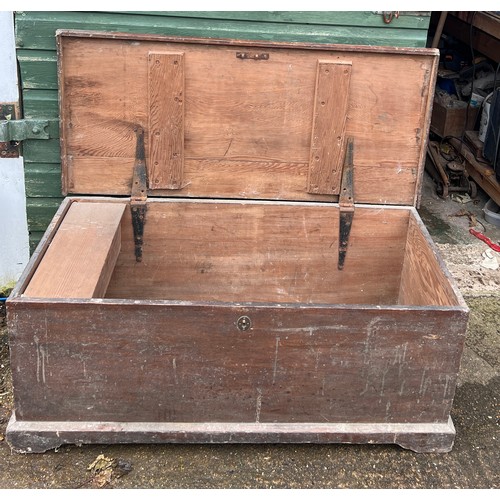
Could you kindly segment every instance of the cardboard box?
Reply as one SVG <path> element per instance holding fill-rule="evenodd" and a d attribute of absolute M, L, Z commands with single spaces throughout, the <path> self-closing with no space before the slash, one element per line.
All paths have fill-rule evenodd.
<path fill-rule="evenodd" d="M 434 103 L 430 127 L 431 131 L 442 137 L 452 136 L 460 138 L 465 130 L 473 130 L 475 125 L 480 108 L 476 107 L 452 108 L 443 106 L 440 102 L 434 99 Z"/>

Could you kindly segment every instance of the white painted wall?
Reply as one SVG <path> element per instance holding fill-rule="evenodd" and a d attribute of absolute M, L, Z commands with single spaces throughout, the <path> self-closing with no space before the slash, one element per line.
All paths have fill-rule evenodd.
<path fill-rule="evenodd" d="M 22 158 L 0 159 L 0 287 L 13 281 L 17 281 L 29 259 L 29 241 L 26 214 L 24 171 Z"/>
<path fill-rule="evenodd" d="M 0 94 L 1 102 L 18 102 L 17 76 L 14 32 L 13 13 L 9 11 L 0 11 L 0 41 L 0 59 L 2 62 L 2 67 L 0 73 Z"/>
<path fill-rule="evenodd" d="M 0 158 L 0 287 L 18 279 L 29 259 L 29 240 L 26 213 L 26 207 L 24 177 L 24 167 L 22 158 Z M 18 101 L 18 89 L 15 47 L 13 13 L 9 11 L 0 11 L 0 59 L 2 66 L 0 73 L 0 102 L 13 103 Z"/>

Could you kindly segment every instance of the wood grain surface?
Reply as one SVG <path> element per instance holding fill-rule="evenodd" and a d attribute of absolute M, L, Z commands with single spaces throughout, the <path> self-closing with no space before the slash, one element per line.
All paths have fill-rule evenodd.
<path fill-rule="evenodd" d="M 134 126 L 141 125 L 146 131 L 146 143 L 150 141 L 148 103 L 148 52 L 184 52 L 185 77 L 184 122 L 184 187 L 177 192 L 162 190 L 179 196 L 198 197 L 223 196 L 233 198 L 309 200 L 315 197 L 307 192 L 318 60 L 352 62 L 345 134 L 353 137 L 356 146 L 355 175 L 359 182 L 356 201 L 366 203 L 413 204 L 416 198 L 416 188 L 423 168 L 421 160 L 427 130 L 433 69 L 437 60 L 435 50 L 384 49 L 296 44 L 255 44 L 255 51 L 269 54 L 267 60 L 243 60 L 236 57 L 238 51 L 250 50 L 251 44 L 211 41 L 196 44 L 182 39 L 178 42 L 160 37 L 150 40 L 137 36 L 129 39 L 60 35 L 59 43 L 62 60 L 60 73 L 61 117 L 63 124 L 63 167 L 66 172 L 64 186 L 65 192 L 125 195 L 129 194 L 135 144 Z M 240 165 L 254 163 L 255 176 L 239 169 Z M 281 177 L 274 176 L 276 170 L 285 172 Z M 394 84 L 388 88 L 388 75 Z"/>
<path fill-rule="evenodd" d="M 150 53 L 148 57 L 149 69 L 148 79 L 149 103 L 149 129 L 150 136 L 149 173 L 149 187 L 153 189 L 181 189 L 183 184 L 184 154 L 184 53 Z"/>
<path fill-rule="evenodd" d="M 401 275 L 401 283 L 399 299 L 400 303 L 411 305 L 426 306 L 431 304 L 436 305 L 449 306 L 458 304 L 457 299 L 460 295 L 454 288 L 451 282 L 452 278 L 438 259 L 437 253 L 429 237 L 427 239 L 422 231 L 423 225 L 412 213 L 409 222 L 404 264 Z"/>
<path fill-rule="evenodd" d="M 349 88 L 352 65 L 350 62 L 333 62 L 319 60 L 318 64 L 315 94 L 308 183 L 308 192 L 322 194 L 339 194 L 345 150 L 345 132 L 349 100 Z"/>
<path fill-rule="evenodd" d="M 122 229 L 122 249 L 106 295 L 110 298 L 195 300 L 315 303 L 393 304 L 397 302 L 409 214 L 405 209 L 377 209 L 357 208 L 351 234 L 347 261 L 343 271 L 337 270 L 339 206 L 331 204 L 252 202 L 211 202 L 199 200 L 174 201 L 149 201 L 144 235 L 143 262 L 139 265 L 135 262 L 132 228 L 129 213 L 124 214 Z"/>
<path fill-rule="evenodd" d="M 104 297 L 121 247 L 121 219 L 126 207 L 125 203 L 77 203 L 72 203 L 23 294 L 29 297 L 77 298 Z"/>
<path fill-rule="evenodd" d="M 396 444 L 402 447 L 416 452 L 435 453 L 443 453 L 451 451 L 455 436 L 455 429 L 451 418 L 445 423 L 270 423 L 227 423 L 124 422 L 64 421 L 33 421 L 17 420 L 14 412 L 7 427 L 6 436 L 12 450 L 21 453 L 41 453 L 66 444 L 91 444 L 150 443 L 154 444 L 167 443 L 206 443 L 215 444 L 258 443 L 312 443 Z"/>

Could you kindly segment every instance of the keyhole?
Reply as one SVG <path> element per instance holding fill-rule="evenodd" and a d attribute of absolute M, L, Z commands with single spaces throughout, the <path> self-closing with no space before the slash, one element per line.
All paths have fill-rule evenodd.
<path fill-rule="evenodd" d="M 251 328 L 251 321 L 249 317 L 247 316 L 242 316 L 238 319 L 237 324 L 237 326 L 240 331 L 246 331 Z"/>

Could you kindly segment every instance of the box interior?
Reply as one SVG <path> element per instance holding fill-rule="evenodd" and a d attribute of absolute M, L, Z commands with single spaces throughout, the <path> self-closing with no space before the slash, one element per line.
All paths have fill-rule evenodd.
<path fill-rule="evenodd" d="M 405 207 L 356 206 L 344 270 L 337 269 L 339 221 L 338 205 L 325 203 L 249 202 L 202 200 L 149 200 L 147 206 L 142 262 L 136 262 L 130 206 L 127 202 L 97 202 L 73 201 L 23 294 L 28 297 L 67 298 L 103 297 L 108 299 L 280 303 L 458 306 L 458 299 L 428 240 L 422 231 L 418 217 L 413 209 Z"/>
<path fill-rule="evenodd" d="M 56 38 L 58 47 L 63 184 L 63 193 L 134 197 L 137 170 L 145 181 L 141 192 L 147 199 L 141 263 L 136 260 L 132 218 L 128 199 L 72 199 L 66 214 L 51 236 L 23 293 L 26 297 L 261 303 L 405 305 L 444 306 L 457 305 L 459 301 L 412 206 L 418 199 L 435 73 L 439 54 L 429 49 L 400 49 L 339 46 L 203 40 L 61 31 Z M 353 157 L 355 214 L 344 269 L 338 270 L 339 226 L 339 198 L 348 142 L 353 144 Z M 400 83 L 387 92 L 387 73 Z"/>

